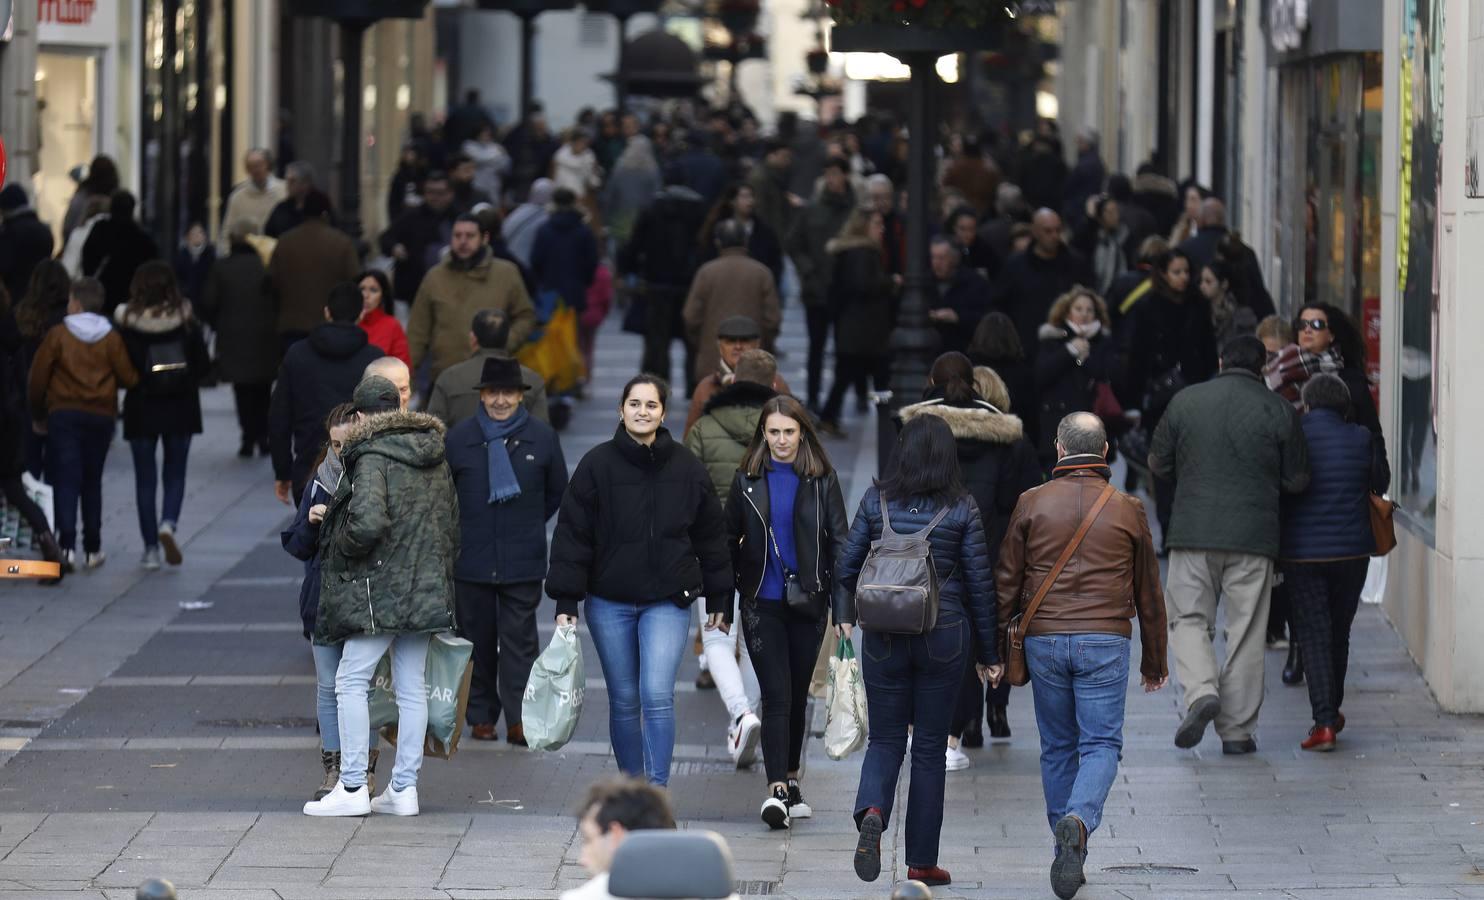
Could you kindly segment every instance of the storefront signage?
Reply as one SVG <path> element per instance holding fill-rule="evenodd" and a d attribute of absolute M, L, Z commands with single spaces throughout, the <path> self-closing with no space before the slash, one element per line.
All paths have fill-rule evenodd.
<path fill-rule="evenodd" d="M 37 33 L 40 44 L 48 45 L 112 46 L 117 42 L 119 14 L 117 0 L 37 0 L 38 6 Z"/>
<path fill-rule="evenodd" d="M 52 23 L 64 25 L 76 25 L 85 26 L 91 23 L 97 6 L 96 0 L 38 0 L 38 23 L 43 24 Z"/>

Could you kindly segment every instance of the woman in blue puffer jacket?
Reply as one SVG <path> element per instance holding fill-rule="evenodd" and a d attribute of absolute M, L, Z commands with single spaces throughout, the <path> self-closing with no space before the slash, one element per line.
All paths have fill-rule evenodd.
<path fill-rule="evenodd" d="M 847 638 L 858 616 L 853 598 L 871 544 L 883 536 L 883 502 L 893 533 L 906 536 L 932 528 L 928 535 L 939 586 L 939 608 L 934 628 L 923 634 L 886 633 L 862 626 L 861 661 L 868 708 L 868 744 L 853 814 L 860 831 L 854 866 L 861 880 L 873 881 L 880 875 L 880 838 L 890 816 L 896 785 L 912 726 L 912 771 L 905 831 L 907 876 L 933 886 L 951 884 L 950 874 L 937 865 L 943 813 L 947 740 L 967 655 L 977 649 L 980 676 L 997 685 L 1002 673 L 995 645 L 996 611 L 991 562 L 980 512 L 961 481 L 956 443 L 950 426 L 940 417 L 923 416 L 906 421 L 886 476 L 864 495 L 836 569 L 843 591 L 837 592 L 835 618 Z"/>
<path fill-rule="evenodd" d="M 1382 439 L 1354 420 L 1351 388 L 1338 376 L 1321 372 L 1305 383 L 1301 395 L 1306 410 L 1301 423 L 1310 454 L 1311 479 L 1305 492 L 1285 499 L 1282 512 L 1281 559 L 1290 595 L 1291 615 L 1304 662 L 1314 724 L 1300 748 L 1311 751 L 1331 751 L 1346 721 L 1341 713 L 1351 626 L 1357 611 L 1370 557 L 1376 549 L 1370 522 L 1370 495 L 1385 493 L 1391 477 Z"/>

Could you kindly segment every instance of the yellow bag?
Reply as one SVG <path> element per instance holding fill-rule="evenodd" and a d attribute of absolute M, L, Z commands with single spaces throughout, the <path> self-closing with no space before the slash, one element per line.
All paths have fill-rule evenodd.
<path fill-rule="evenodd" d="M 564 304 L 559 304 L 549 320 L 535 337 L 518 351 L 517 356 L 519 362 L 542 375 L 546 382 L 548 394 L 558 394 L 574 390 L 585 373 L 584 363 L 577 343 L 577 314 Z"/>

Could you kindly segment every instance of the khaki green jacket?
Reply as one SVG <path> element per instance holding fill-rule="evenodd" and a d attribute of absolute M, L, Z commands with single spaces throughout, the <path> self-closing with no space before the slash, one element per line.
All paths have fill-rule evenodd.
<path fill-rule="evenodd" d="M 485 247 L 471 267 L 448 258 L 430 270 L 423 280 L 414 300 L 407 329 L 412 369 L 417 370 L 424 358 L 431 357 L 430 379 L 435 382 L 442 371 L 467 358 L 473 316 L 482 309 L 497 309 L 506 313 L 511 323 L 507 348 L 513 353 L 520 348 L 535 329 L 536 315 L 517 266 L 507 261 L 494 258 Z"/>

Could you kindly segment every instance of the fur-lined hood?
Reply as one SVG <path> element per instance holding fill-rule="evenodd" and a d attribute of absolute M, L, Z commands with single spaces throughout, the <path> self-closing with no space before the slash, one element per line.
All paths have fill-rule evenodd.
<path fill-rule="evenodd" d="M 735 407 L 760 408 L 769 400 L 776 396 L 777 392 L 770 386 L 744 381 L 735 381 L 719 390 L 706 402 L 702 415 L 714 412 L 719 409 Z"/>
<path fill-rule="evenodd" d="M 899 413 L 904 424 L 919 416 L 926 415 L 935 416 L 945 421 L 949 426 L 956 440 L 974 440 L 998 444 L 1011 444 L 1025 437 L 1022 420 L 1017 416 L 1002 412 L 996 407 L 988 402 L 976 400 L 970 406 L 953 406 L 940 399 L 932 399 L 905 407 Z"/>
<path fill-rule="evenodd" d="M 366 455 L 380 455 L 416 468 L 428 468 L 442 463 L 445 457 L 444 438 L 446 427 L 437 417 L 423 413 L 396 410 L 372 415 L 354 424 L 347 437 L 344 450 L 346 469 L 351 471 L 356 461 Z"/>
<path fill-rule="evenodd" d="M 162 310 L 151 308 L 137 314 L 131 314 L 128 303 L 116 307 L 114 315 L 115 323 L 120 327 L 148 334 L 163 334 L 181 327 L 192 320 L 192 309 L 189 301 L 183 300 L 181 306 L 175 310 Z"/>
<path fill-rule="evenodd" d="M 838 254 L 855 249 L 873 249 L 880 250 L 879 245 L 866 235 L 846 238 L 837 237 L 827 242 L 826 247 L 827 252 L 831 254 Z"/>

